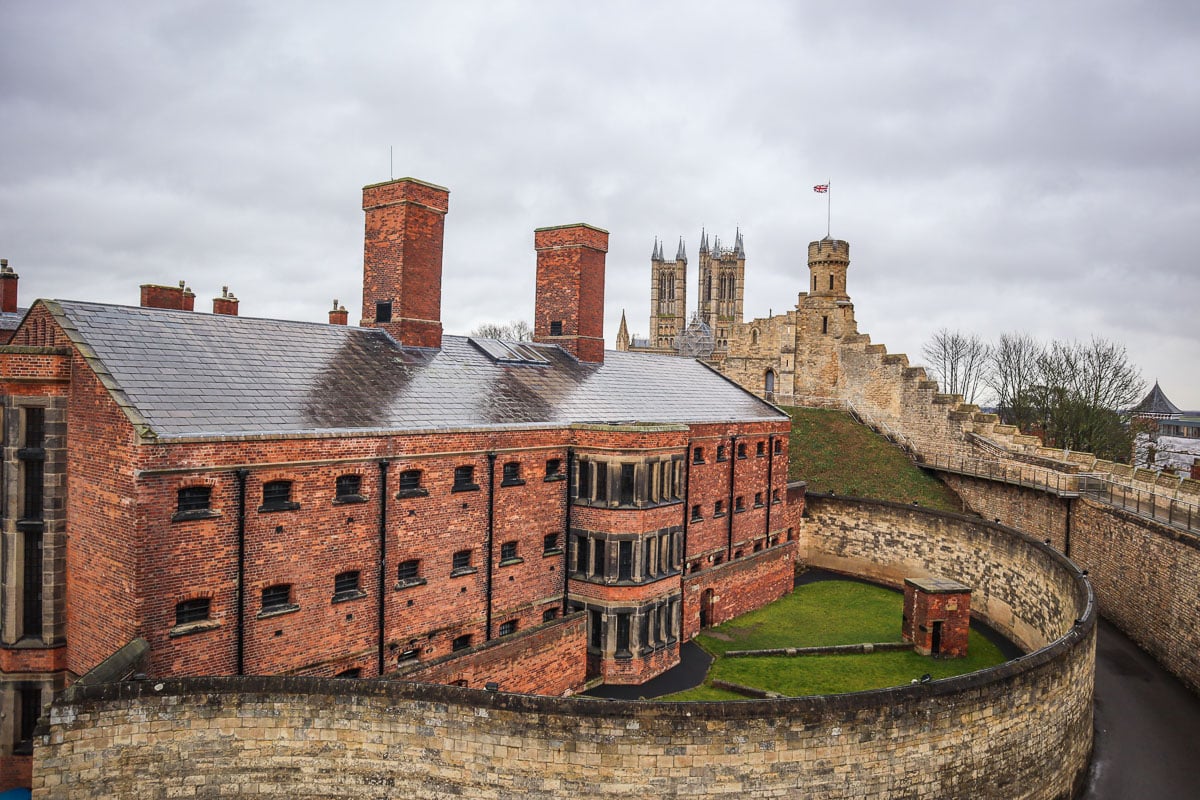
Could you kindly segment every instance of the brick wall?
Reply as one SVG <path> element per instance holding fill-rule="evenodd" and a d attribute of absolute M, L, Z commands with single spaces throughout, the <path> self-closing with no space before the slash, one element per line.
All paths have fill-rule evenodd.
<path fill-rule="evenodd" d="M 402 668 L 393 676 L 403 680 L 464 686 L 478 689 L 494 682 L 500 691 L 554 696 L 568 695 L 581 689 L 586 682 L 586 617 L 582 614 L 574 615 L 548 623 L 412 668 Z"/>
<path fill-rule="evenodd" d="M 401 343 L 412 346 L 440 347 L 442 330 L 440 317 L 443 243 L 449 190 L 410 177 L 363 187 L 363 202 L 365 218 L 362 324 L 383 328 Z M 377 304 L 381 301 L 391 303 L 391 321 L 376 322 Z"/>
<path fill-rule="evenodd" d="M 537 253 L 536 286 L 534 321 L 534 341 L 560 345 L 582 361 L 597 363 L 604 360 L 603 320 L 604 300 L 605 257 L 608 247 L 608 232 L 585 224 L 578 224 L 536 229 L 534 242 Z M 562 327 L 556 334 L 555 323 Z"/>
<path fill-rule="evenodd" d="M 750 553 L 738 559 L 691 573 L 684 579 L 683 591 L 684 603 L 683 636 L 685 640 L 692 638 L 700 631 L 702 614 L 707 625 L 715 625 L 770 603 L 789 593 L 793 587 L 796 546 L 794 542 L 781 541 L 778 545 L 756 552 Z"/>

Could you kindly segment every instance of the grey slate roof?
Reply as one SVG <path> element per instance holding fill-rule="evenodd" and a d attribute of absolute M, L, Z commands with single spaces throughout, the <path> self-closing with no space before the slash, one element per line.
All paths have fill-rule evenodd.
<path fill-rule="evenodd" d="M 0 330 L 16 330 L 20 322 L 24 317 L 27 309 L 23 308 L 19 308 L 14 312 L 0 312 Z"/>
<path fill-rule="evenodd" d="M 1132 409 L 1132 413 L 1158 417 L 1177 417 L 1182 414 L 1181 410 L 1170 401 L 1161 390 L 1157 381 L 1146 397 L 1136 406 Z"/>
<path fill-rule="evenodd" d="M 581 363 L 556 346 L 532 345 L 548 365 L 496 363 L 466 337 L 444 336 L 441 350 L 402 347 L 382 330 L 68 301 L 47 304 L 117 396 L 123 396 L 159 437 L 498 427 L 591 422 L 692 423 L 781 419 L 783 414 L 695 360 L 607 350 L 603 365 Z"/>

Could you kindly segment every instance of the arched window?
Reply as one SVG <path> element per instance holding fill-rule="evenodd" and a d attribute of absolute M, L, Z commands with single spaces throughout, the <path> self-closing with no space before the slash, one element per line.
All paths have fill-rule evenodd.
<path fill-rule="evenodd" d="M 772 369 L 768 369 L 765 374 L 764 381 L 764 392 L 769 400 L 775 392 L 775 374 Z"/>
<path fill-rule="evenodd" d="M 759 340 L 759 332 L 757 328 L 753 328 L 751 331 L 751 345 L 757 345 Z"/>

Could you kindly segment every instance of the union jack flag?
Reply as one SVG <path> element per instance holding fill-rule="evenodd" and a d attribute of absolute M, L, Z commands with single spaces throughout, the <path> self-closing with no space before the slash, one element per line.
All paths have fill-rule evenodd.
<path fill-rule="evenodd" d="M 814 185 L 813 190 L 818 193 L 826 193 L 829 189 L 829 184 L 821 184 L 819 185 Z"/>

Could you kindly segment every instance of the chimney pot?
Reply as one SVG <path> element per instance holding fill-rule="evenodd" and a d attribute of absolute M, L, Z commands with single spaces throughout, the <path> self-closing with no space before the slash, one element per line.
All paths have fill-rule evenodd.
<path fill-rule="evenodd" d="M 143 307 L 176 310 L 192 310 L 194 303 L 194 295 L 187 289 L 185 281 L 180 281 L 178 286 L 169 286 L 150 284 L 141 284 L 140 289 L 140 305 Z"/>
<path fill-rule="evenodd" d="M 213 313 L 226 315 L 237 316 L 239 302 L 235 295 L 229 292 L 228 286 L 223 286 L 221 296 L 213 299 Z"/>

